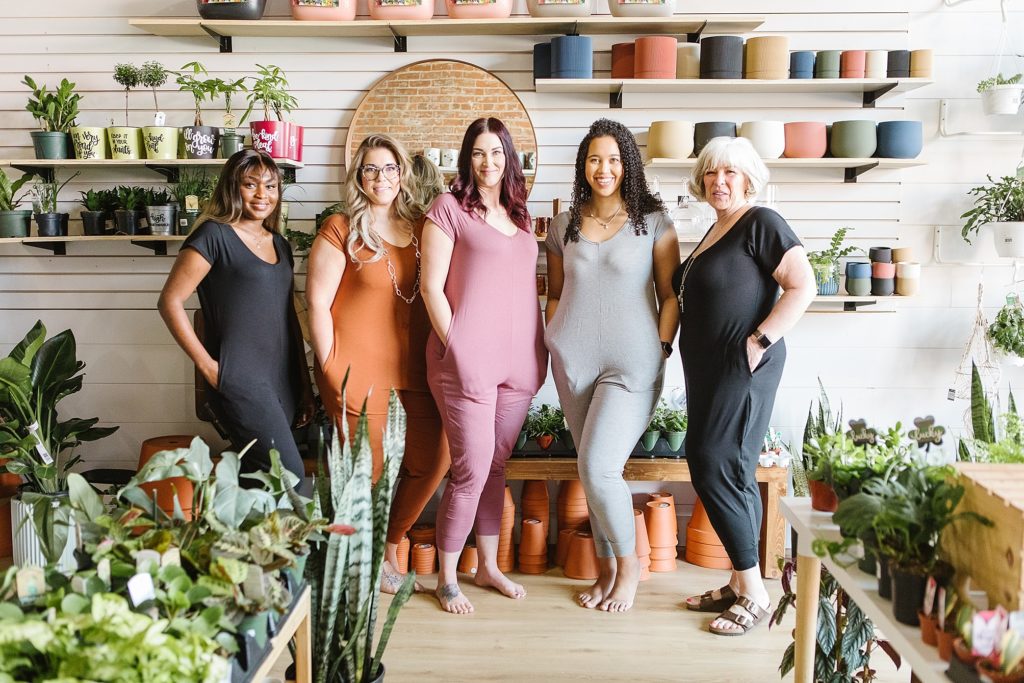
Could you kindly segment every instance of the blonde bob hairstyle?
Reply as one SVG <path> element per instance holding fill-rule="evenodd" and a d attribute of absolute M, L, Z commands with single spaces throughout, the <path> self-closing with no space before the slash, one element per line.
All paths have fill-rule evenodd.
<path fill-rule="evenodd" d="M 412 190 L 414 182 L 411 160 L 407 152 L 399 142 L 387 135 L 373 134 L 363 140 L 350 162 L 345 183 L 345 195 L 350 228 L 346 243 L 346 250 L 352 262 L 359 264 L 379 261 L 385 255 L 385 247 L 379 233 L 374 229 L 372 216 L 369 209 L 370 201 L 362 186 L 361 168 L 368 152 L 373 149 L 386 149 L 391 152 L 400 168 L 399 191 L 391 206 L 390 213 L 391 218 L 408 224 L 411 229 L 424 213 L 416 201 Z M 368 259 L 361 259 L 358 254 L 362 248 L 372 253 Z"/>
<path fill-rule="evenodd" d="M 706 144 L 699 155 L 690 177 L 689 190 L 698 201 L 707 201 L 704 184 L 704 173 L 721 168 L 731 168 L 743 174 L 746 180 L 746 194 L 748 199 L 757 195 L 769 181 L 769 171 L 749 140 L 741 137 L 733 138 L 723 136 L 714 138 Z"/>

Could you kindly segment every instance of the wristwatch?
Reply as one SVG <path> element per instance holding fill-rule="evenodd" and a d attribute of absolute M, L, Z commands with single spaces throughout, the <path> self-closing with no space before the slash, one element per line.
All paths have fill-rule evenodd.
<path fill-rule="evenodd" d="M 673 347 L 671 342 L 662 341 L 661 346 L 666 357 L 666 358 L 670 357 L 673 351 Z"/>
<path fill-rule="evenodd" d="M 768 349 L 774 342 L 770 339 L 762 332 L 757 328 L 752 334 L 755 341 L 760 345 L 762 349 Z"/>

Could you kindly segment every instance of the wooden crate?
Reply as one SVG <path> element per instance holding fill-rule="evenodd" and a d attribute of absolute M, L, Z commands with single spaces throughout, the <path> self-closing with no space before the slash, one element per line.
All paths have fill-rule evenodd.
<path fill-rule="evenodd" d="M 945 532 L 942 543 L 959 575 L 968 577 L 972 588 L 986 591 L 991 607 L 1000 604 L 1013 611 L 1024 607 L 1024 572 L 1021 567 L 1024 556 L 1024 465 L 1011 465 L 976 463 L 956 463 L 966 492 L 959 508 L 976 512 L 993 521 L 993 526 L 988 527 L 969 522 L 956 524 Z"/>

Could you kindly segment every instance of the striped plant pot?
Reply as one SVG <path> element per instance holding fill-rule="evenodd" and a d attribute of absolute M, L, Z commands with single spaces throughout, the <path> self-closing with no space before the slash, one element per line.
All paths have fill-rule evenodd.
<path fill-rule="evenodd" d="M 39 539 L 32 521 L 32 507 L 22 502 L 20 498 L 13 498 L 11 502 L 11 522 L 13 533 L 13 561 L 15 565 L 22 566 L 33 565 L 45 567 L 47 563 L 42 551 Z M 63 572 L 73 571 L 78 567 L 74 555 L 76 530 L 72 528 L 69 534 L 67 544 L 57 564 L 57 568 Z"/>

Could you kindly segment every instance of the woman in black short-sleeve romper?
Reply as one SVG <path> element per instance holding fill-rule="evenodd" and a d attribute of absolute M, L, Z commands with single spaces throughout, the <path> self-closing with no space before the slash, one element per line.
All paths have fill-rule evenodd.
<path fill-rule="evenodd" d="M 767 431 L 786 356 L 783 335 L 798 321 L 815 294 L 814 277 L 801 243 L 784 219 L 771 209 L 751 205 L 750 201 L 767 181 L 768 171 L 746 139 L 717 138 L 703 149 L 691 178 L 691 191 L 714 208 L 718 218 L 691 256 L 678 268 L 673 281 L 680 307 L 680 353 L 684 369 L 689 422 L 685 447 L 693 484 L 735 568 L 728 585 L 686 600 L 688 609 L 721 613 L 709 626 L 718 635 L 741 635 L 768 616 L 769 599 L 758 568 L 762 507 L 755 473 L 762 440 Z"/>

